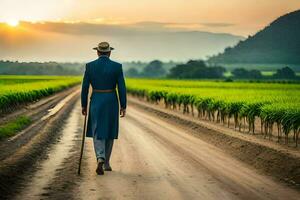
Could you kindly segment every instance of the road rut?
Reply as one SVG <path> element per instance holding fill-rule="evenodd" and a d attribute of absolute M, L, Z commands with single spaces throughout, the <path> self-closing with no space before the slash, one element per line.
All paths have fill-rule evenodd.
<path fill-rule="evenodd" d="M 113 152 L 112 161 L 113 172 L 108 172 L 103 176 L 96 176 L 94 171 L 96 164 L 91 140 L 87 140 L 87 166 L 83 171 L 84 177 L 80 185 L 79 190 L 80 198 L 89 199 L 300 199 L 300 193 L 275 182 L 272 178 L 258 174 L 254 169 L 226 154 L 214 146 L 204 142 L 190 134 L 181 128 L 175 126 L 156 118 L 133 107 L 129 107 L 127 117 L 121 121 L 120 139 L 116 141 Z"/>
<path fill-rule="evenodd" d="M 83 199 L 87 200 L 110 199 L 201 199 L 205 200 L 234 199 L 252 200 L 263 199 L 286 199 L 293 200 L 300 199 L 300 195 L 298 191 L 286 186 L 269 176 L 263 175 L 250 166 L 236 159 L 221 149 L 200 139 L 182 127 L 159 118 L 133 105 L 129 105 L 127 117 L 120 119 L 120 137 L 115 141 L 111 163 L 113 172 L 106 172 L 104 176 L 99 176 L 95 174 L 96 162 L 92 140 L 87 137 L 84 154 L 81 177 L 76 175 L 80 145 L 80 137 L 83 124 L 79 101 L 78 100 L 62 129 L 62 139 L 52 146 L 48 154 L 48 158 L 41 162 L 35 174 L 27 180 L 28 184 L 24 186 L 23 191 L 18 194 L 15 199 Z"/>

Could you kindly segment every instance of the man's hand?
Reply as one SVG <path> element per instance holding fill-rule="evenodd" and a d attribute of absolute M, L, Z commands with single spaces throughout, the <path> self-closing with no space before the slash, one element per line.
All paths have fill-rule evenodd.
<path fill-rule="evenodd" d="M 87 114 L 87 108 L 83 107 L 82 110 L 82 115 L 86 116 Z"/>
<path fill-rule="evenodd" d="M 120 111 L 120 115 L 121 119 L 123 117 L 125 117 L 126 113 L 126 109 L 125 108 L 121 108 Z"/>

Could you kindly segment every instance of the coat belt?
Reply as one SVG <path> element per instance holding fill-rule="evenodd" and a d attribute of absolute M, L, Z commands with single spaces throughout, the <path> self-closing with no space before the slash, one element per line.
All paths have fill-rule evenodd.
<path fill-rule="evenodd" d="M 93 89 L 93 92 L 98 93 L 108 93 L 113 92 L 116 90 L 114 89 L 104 89 L 106 90 Z"/>

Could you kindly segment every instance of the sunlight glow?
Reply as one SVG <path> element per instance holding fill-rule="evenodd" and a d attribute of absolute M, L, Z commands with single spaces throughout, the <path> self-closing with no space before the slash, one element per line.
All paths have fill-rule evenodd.
<path fill-rule="evenodd" d="M 14 27 L 15 27 L 19 25 L 19 21 L 17 20 L 9 20 L 6 22 L 9 26 Z"/>

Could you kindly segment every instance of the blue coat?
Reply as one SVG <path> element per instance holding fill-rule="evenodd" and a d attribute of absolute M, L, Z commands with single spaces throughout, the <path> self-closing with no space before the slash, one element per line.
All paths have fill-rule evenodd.
<path fill-rule="evenodd" d="M 82 84 L 81 99 L 82 107 L 87 107 L 89 87 L 90 83 L 93 89 L 103 90 L 114 89 L 117 87 L 118 92 L 102 93 L 92 93 L 90 100 L 89 113 L 87 125 L 87 129 L 86 136 L 89 137 L 97 136 L 97 139 L 118 139 L 119 119 L 119 104 L 122 108 L 126 108 L 126 88 L 123 74 L 122 65 L 109 59 L 109 57 L 105 56 L 100 56 L 98 59 L 87 64 Z"/>

